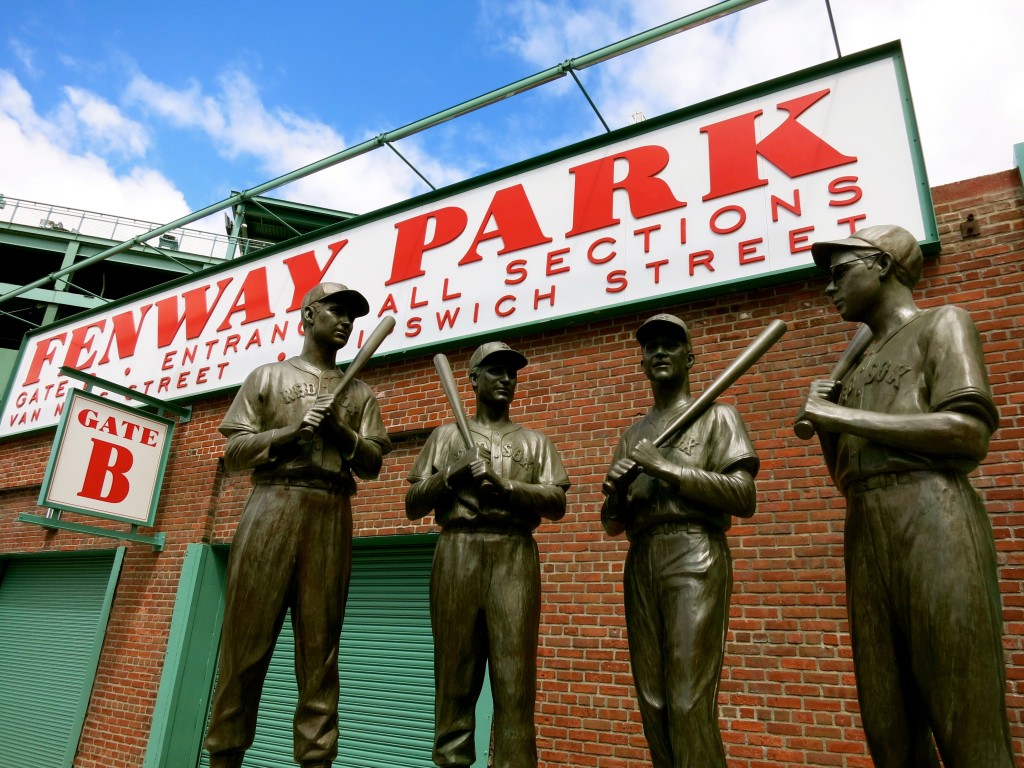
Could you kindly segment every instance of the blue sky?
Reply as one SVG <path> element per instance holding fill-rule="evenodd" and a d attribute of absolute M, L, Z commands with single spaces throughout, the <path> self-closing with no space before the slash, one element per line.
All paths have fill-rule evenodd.
<path fill-rule="evenodd" d="M 235 4 L 186 0 L 159 4 L 73 0 L 7 3 L 0 39 L 0 195 L 165 223 L 333 153 L 574 57 L 713 4 L 710 0 L 398 0 L 384 4 L 348 0 Z M 940 184 L 1011 168 L 1013 144 L 1024 142 L 1024 3 L 1016 0 L 831 0 L 844 54 L 902 38 L 931 184 Z M 612 128 L 626 124 L 637 110 L 649 117 L 835 57 L 824 0 L 768 0 L 760 5 L 581 72 L 580 76 Z M 565 79 L 403 140 L 397 145 L 437 187 L 600 133 L 602 128 L 569 78 Z M 364 212 L 428 190 L 388 149 L 380 150 L 282 189 L 274 194 L 314 205 Z"/>

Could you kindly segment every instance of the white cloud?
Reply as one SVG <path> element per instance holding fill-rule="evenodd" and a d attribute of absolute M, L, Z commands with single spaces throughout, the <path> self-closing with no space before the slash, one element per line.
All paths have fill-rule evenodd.
<path fill-rule="evenodd" d="M 943 0 L 832 0 L 832 5 L 843 53 L 851 53 L 901 38 L 931 184 L 941 184 L 1012 167 L 1012 145 L 1024 141 L 1024 69 L 1018 65 L 1019 51 L 1024 50 L 1024 4 L 1017 0 L 977 0 L 968 8 Z M 642 111 L 649 117 L 835 58 L 835 51 L 825 6 L 820 0 L 788 0 L 784 2 L 766 2 L 619 57 L 585 71 L 582 76 L 611 127 L 624 126 L 633 112 Z M 508 48 L 539 69 L 709 6 L 706 0 L 603 0 L 517 0 L 500 6 L 484 6 L 493 23 L 500 20 Z"/>
<path fill-rule="evenodd" d="M 38 75 L 39 71 L 35 63 L 35 53 L 33 49 L 20 40 L 12 37 L 9 41 L 9 45 L 15 57 L 28 74 L 33 77 Z"/>
<path fill-rule="evenodd" d="M 595 41 L 617 41 L 628 33 L 624 25 L 628 18 L 628 5 L 617 0 L 588 5 L 581 9 L 563 0 L 497 0 L 485 4 L 482 9 L 489 28 L 501 31 L 497 44 L 499 48 L 516 53 L 526 61 L 539 69 L 546 68 L 566 59 L 589 51 L 595 47 Z"/>
<path fill-rule="evenodd" d="M 151 80 L 143 75 L 137 74 L 131 80 L 124 94 L 126 101 L 141 103 L 177 127 L 197 127 L 212 135 L 222 134 L 224 130 L 223 111 L 214 99 L 203 96 L 198 82 L 192 80 L 186 88 L 176 90 Z"/>
<path fill-rule="evenodd" d="M 277 178 L 368 139 L 369 135 L 350 141 L 330 126 L 282 109 L 272 109 L 264 104 L 255 83 L 243 73 L 231 72 L 220 76 L 217 93 L 207 95 L 195 81 L 182 89 L 174 89 L 139 74 L 133 78 L 126 92 L 128 101 L 141 105 L 178 128 L 195 129 L 207 135 L 225 158 L 235 161 L 253 159 L 267 179 Z M 292 183 L 278 193 L 300 202 L 361 213 L 403 200 L 428 190 L 421 180 L 393 153 L 384 147 Z M 437 187 L 463 177 L 463 171 L 430 159 L 413 138 L 404 142 L 397 148 Z"/>
<path fill-rule="evenodd" d="M 108 104 L 99 110 L 106 118 L 97 117 L 94 113 L 83 120 L 78 107 L 70 101 L 60 105 L 53 120 L 36 113 L 31 96 L 11 73 L 0 70 L 0 193 L 9 197 L 93 211 L 107 212 L 154 222 L 169 221 L 187 214 L 189 209 L 181 192 L 159 172 L 141 165 L 134 166 L 122 173 L 115 171 L 106 160 L 91 151 L 77 148 L 80 133 L 90 135 L 105 119 L 122 129 L 130 122 L 107 111 Z M 104 102 L 89 98 L 83 91 L 81 104 L 88 110 Z"/>
<path fill-rule="evenodd" d="M 845 0 L 834 7 L 843 52 L 859 50 L 901 37 L 931 185 L 941 184 L 1012 168 L 1012 145 L 1024 142 L 1024 68 L 1020 63 L 1024 42 L 1024 4 L 1017 0 L 975 0 L 969 6 L 932 0 L 905 0 L 895 3 L 879 0 Z"/>
<path fill-rule="evenodd" d="M 688 105 L 827 59 L 832 46 L 820 0 L 791 0 L 785 5 L 766 3 L 664 39 L 585 70 L 583 75 L 603 115 L 612 127 L 624 126 L 634 112 L 641 111 L 648 117 Z M 567 10 L 562 2 L 546 3 L 542 0 L 522 0 L 510 6 L 519 10 L 508 18 L 526 25 L 508 37 L 516 46 L 518 54 L 539 66 L 543 57 L 546 64 L 604 46 L 704 8 L 708 3 L 696 0 L 681 4 L 670 0 L 602 3 L 599 11 L 592 2 L 582 3 L 582 10 Z M 582 25 L 581 19 L 600 19 L 597 25 Z M 808 36 L 807 29 L 820 28 L 821 36 Z"/>
<path fill-rule="evenodd" d="M 36 115 L 30 94 L 25 90 L 14 76 L 4 70 L 0 70 L 0 109 L 3 115 L 17 122 L 30 132 L 38 132 L 46 129 L 46 123 Z"/>
<path fill-rule="evenodd" d="M 201 134 L 228 160 L 257 166 L 263 179 L 276 178 L 372 137 L 363 135 L 350 142 L 327 124 L 265 105 L 254 83 L 242 73 L 223 74 L 215 92 L 208 93 L 195 81 L 178 90 L 137 73 L 125 92 L 126 109 L 142 107 L 151 114 L 147 126 L 134 119 L 123 109 L 82 88 L 64 87 L 62 100 L 49 116 L 37 113 L 32 97 L 13 74 L 0 69 L 0 193 L 15 198 L 120 215 L 160 223 L 186 216 L 192 208 L 172 181 L 145 162 L 160 123 Z M 296 201 L 354 212 L 365 212 L 423 193 L 429 188 L 389 149 L 379 149 L 271 192 Z M 395 145 L 436 187 L 464 178 L 466 172 L 430 157 L 414 137 Z M 221 231 L 223 225 L 216 215 L 208 221 L 192 223 L 191 227 Z"/>
<path fill-rule="evenodd" d="M 64 108 L 65 113 L 70 113 L 73 124 L 77 124 L 84 143 L 103 154 L 116 154 L 127 158 L 144 156 L 149 146 L 149 134 L 142 125 L 125 117 L 118 108 L 94 94 L 79 88 L 67 87 L 64 89 L 67 99 L 67 103 Z"/>

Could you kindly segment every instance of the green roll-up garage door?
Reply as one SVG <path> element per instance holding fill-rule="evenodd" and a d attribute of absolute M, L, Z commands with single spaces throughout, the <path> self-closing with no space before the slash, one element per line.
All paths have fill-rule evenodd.
<path fill-rule="evenodd" d="M 123 551 L 99 553 L 67 553 L 0 560 L 0 767 L 65 768 L 72 764 L 91 690 Z"/>
<path fill-rule="evenodd" d="M 336 766 L 347 768 L 429 768 L 433 736 L 433 648 L 429 615 L 429 578 L 436 536 L 370 537 L 356 540 L 353 555 L 353 573 L 341 644 L 340 748 Z M 274 654 L 261 701 L 256 738 L 244 761 L 245 768 L 278 768 L 292 764 L 292 720 L 297 693 L 293 662 L 293 639 L 290 624 L 287 620 Z M 208 766 L 208 755 L 203 751 L 200 765 Z"/>

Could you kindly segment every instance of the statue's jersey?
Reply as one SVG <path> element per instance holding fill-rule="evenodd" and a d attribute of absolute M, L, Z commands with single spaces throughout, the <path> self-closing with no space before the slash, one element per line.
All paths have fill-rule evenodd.
<path fill-rule="evenodd" d="M 843 379 L 839 404 L 851 408 L 890 414 L 919 414 L 943 411 L 960 411 L 980 418 L 992 431 L 997 427 L 998 418 L 987 379 L 978 331 L 966 312 L 958 307 L 946 306 L 921 312 L 888 336 L 875 343 Z M 838 439 L 836 458 L 836 481 L 840 490 L 872 476 L 884 473 L 924 470 L 970 472 L 978 463 L 964 458 L 921 454 L 884 445 L 847 433 L 841 433 Z"/>
<path fill-rule="evenodd" d="M 759 461 L 737 410 L 729 404 L 715 403 L 684 432 L 667 441 L 661 448 L 663 454 L 678 466 L 724 474 L 735 468 L 743 468 L 755 477 L 758 471 Z M 725 531 L 731 526 L 731 516 L 720 510 L 700 506 L 682 494 L 676 485 L 643 473 L 630 484 L 625 504 L 629 512 L 627 531 L 631 536 L 648 526 L 666 522 L 695 522 L 712 525 L 714 529 Z M 628 456 L 633 447 L 643 439 L 655 440 L 689 402 L 680 408 L 663 411 L 652 410 L 628 428 L 617 446 L 612 463 Z"/>
<path fill-rule="evenodd" d="M 553 443 L 543 433 L 510 423 L 501 428 L 491 429 L 470 418 L 469 425 L 473 440 L 481 455 L 499 477 L 525 484 L 569 488 L 569 478 Z M 471 482 L 460 487 L 435 509 L 437 524 L 443 527 L 455 523 L 495 523 L 526 520 L 532 530 L 540 524 L 540 516 L 528 505 L 519 509 L 513 509 Z M 446 423 L 433 431 L 409 472 L 409 481 L 413 483 L 424 481 L 457 461 L 467 449 L 456 425 Z"/>
<path fill-rule="evenodd" d="M 320 394 L 333 394 L 343 374 L 336 368 L 321 371 L 296 356 L 285 361 L 261 366 L 248 375 L 219 428 L 228 440 L 225 452 L 225 463 L 229 469 L 252 468 L 254 483 L 273 478 L 312 479 L 338 483 L 355 494 L 353 473 L 360 474 L 360 467 L 342 456 L 328 429 L 318 430 L 312 442 L 296 443 L 271 452 L 272 430 L 298 424 Z M 335 415 L 363 438 L 373 443 L 385 454 L 392 450 L 376 396 L 363 381 L 354 380 L 349 383 L 340 402 L 335 405 Z"/>

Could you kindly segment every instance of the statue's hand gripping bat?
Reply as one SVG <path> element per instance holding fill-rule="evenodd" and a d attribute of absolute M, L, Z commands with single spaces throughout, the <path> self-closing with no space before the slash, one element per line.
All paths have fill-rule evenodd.
<path fill-rule="evenodd" d="M 840 358 L 830 375 L 830 380 L 839 381 L 843 378 L 857 362 L 873 338 L 873 334 L 868 326 L 862 325 Z M 805 418 L 805 409 L 802 407 L 798 414 L 794 424 L 794 432 L 800 439 L 807 440 L 813 437 L 816 431 L 812 422 Z"/>
<path fill-rule="evenodd" d="M 392 331 L 396 324 L 395 318 L 389 315 L 383 318 L 374 330 L 369 334 L 364 343 L 343 373 L 339 385 L 335 391 L 333 404 L 337 404 L 344 397 L 343 393 L 348 385 L 366 365 L 383 342 Z M 309 442 L 313 437 L 315 430 L 312 426 L 304 426 L 300 432 L 299 439 L 303 442 Z"/>

